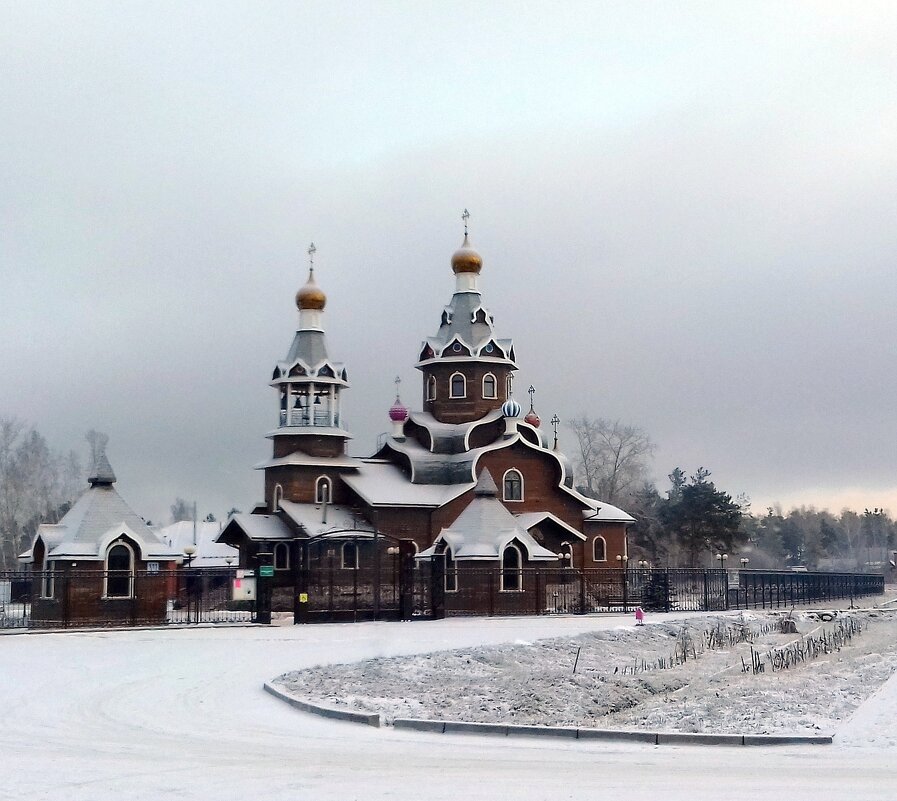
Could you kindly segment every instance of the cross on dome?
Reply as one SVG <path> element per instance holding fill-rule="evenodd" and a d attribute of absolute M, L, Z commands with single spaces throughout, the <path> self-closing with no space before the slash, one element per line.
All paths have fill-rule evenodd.
<path fill-rule="evenodd" d="M 527 391 L 530 396 L 530 410 L 524 418 L 525 422 L 535 427 L 539 427 L 541 420 L 534 410 L 534 395 L 536 391 L 534 387 L 531 384 Z"/>
<path fill-rule="evenodd" d="M 464 225 L 464 232 L 466 238 L 468 234 L 468 222 L 470 214 L 467 208 L 465 208 L 462 214 L 462 218 Z"/>
<path fill-rule="evenodd" d="M 390 419 L 395 423 L 400 424 L 407 420 L 409 416 L 408 410 L 400 400 L 399 386 L 401 382 L 400 376 L 396 376 L 394 380 L 396 387 L 396 396 L 394 404 L 389 410 L 388 414 Z"/>
<path fill-rule="evenodd" d="M 316 252 L 316 248 L 313 241 L 307 250 L 309 261 L 309 275 L 306 283 L 298 292 L 296 296 L 296 304 L 300 311 L 307 310 L 312 310 L 319 311 L 323 310 L 326 304 L 326 295 L 316 284 L 314 276 L 314 257 Z"/>

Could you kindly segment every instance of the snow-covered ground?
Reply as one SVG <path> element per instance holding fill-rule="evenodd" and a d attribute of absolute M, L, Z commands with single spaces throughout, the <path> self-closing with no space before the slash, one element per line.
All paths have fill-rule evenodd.
<path fill-rule="evenodd" d="M 583 799 L 618 796 L 631 801 L 673 799 L 766 798 L 786 790 L 788 800 L 894 799 L 897 771 L 891 753 L 897 729 L 897 681 L 893 677 L 845 725 L 834 746 L 792 746 L 780 748 L 669 746 L 428 734 L 332 721 L 297 711 L 261 691 L 264 680 L 303 667 L 590 633 L 632 624 L 630 617 L 591 617 L 453 620 L 407 623 L 11 635 L 0 637 L 0 708 L 3 712 L 0 728 L 0 799 L 79 801 L 186 799 L 225 801 L 248 798 L 329 801 L 360 799 Z M 459 693 L 476 682 L 472 675 L 457 678 Z"/>
<path fill-rule="evenodd" d="M 779 632 L 780 613 L 750 613 L 734 616 L 704 616 L 676 622 L 659 621 L 646 626 L 621 626 L 571 637 L 468 648 L 412 656 L 375 659 L 349 665 L 334 665 L 288 673 L 274 683 L 286 692 L 330 706 L 380 714 L 387 723 L 398 717 L 558 726 L 747 734 L 830 734 L 897 670 L 897 610 L 853 613 L 825 623 L 812 612 L 795 613 L 796 634 Z M 860 631 L 841 647 L 785 670 L 774 672 L 765 654 L 806 637 L 828 636 L 852 619 Z M 752 651 L 759 656 L 765 672 L 743 671 L 752 664 Z M 719 648 L 713 636 L 722 634 L 725 642 Z"/>

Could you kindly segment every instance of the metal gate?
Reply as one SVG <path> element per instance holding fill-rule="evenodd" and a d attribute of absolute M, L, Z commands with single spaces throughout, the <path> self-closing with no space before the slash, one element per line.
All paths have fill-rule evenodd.
<path fill-rule="evenodd" d="M 373 530 L 346 529 L 335 531 L 301 542 L 296 591 L 295 623 L 376 620 L 408 620 L 434 616 L 431 564 L 414 559 L 416 549 L 413 541 L 396 539 Z"/>

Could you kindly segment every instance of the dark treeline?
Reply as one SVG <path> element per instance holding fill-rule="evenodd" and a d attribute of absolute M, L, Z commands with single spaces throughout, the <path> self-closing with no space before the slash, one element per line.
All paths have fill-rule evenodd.
<path fill-rule="evenodd" d="M 720 566 L 717 554 L 727 553 L 726 567 L 741 568 L 741 558 L 748 558 L 748 568 L 775 568 L 804 567 L 810 570 L 885 572 L 890 568 L 897 541 L 897 522 L 883 509 L 867 509 L 860 513 L 845 508 L 838 514 L 809 507 L 794 508 L 787 512 L 771 508 L 761 515 L 752 514 L 745 498 L 735 499 L 714 486 L 707 471 L 700 470 L 686 481 L 681 469 L 671 473 L 671 489 L 662 496 L 653 484 L 646 484 L 633 493 L 627 509 L 638 521 L 630 530 L 630 543 L 633 560 L 643 558 L 657 566 Z"/>
<path fill-rule="evenodd" d="M 635 561 L 644 559 L 655 566 L 719 567 L 722 562 L 716 555 L 727 554 L 726 568 L 741 568 L 741 559 L 748 559 L 748 568 L 771 568 L 804 567 L 809 570 L 888 571 L 897 545 L 897 522 L 881 509 L 865 509 L 860 513 L 846 509 L 837 514 L 808 507 L 795 508 L 785 513 L 778 509 L 767 509 L 764 514 L 751 513 L 749 500 L 743 496 L 735 497 L 716 487 L 709 472 L 701 467 L 689 477 L 679 467 L 669 474 L 670 488 L 662 492 L 646 478 L 656 446 L 641 428 L 623 422 L 583 416 L 568 423 L 576 438 L 577 488 L 587 496 L 620 506 L 638 520 L 630 529 L 630 558 Z"/>

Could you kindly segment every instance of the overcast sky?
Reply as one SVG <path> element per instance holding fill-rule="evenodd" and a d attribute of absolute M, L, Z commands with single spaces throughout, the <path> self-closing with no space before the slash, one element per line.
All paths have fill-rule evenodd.
<path fill-rule="evenodd" d="M 485 259 L 480 285 L 500 335 L 516 339 L 519 390 L 533 383 L 542 419 L 589 414 L 621 419 L 644 427 L 659 445 L 654 467 L 662 490 L 671 469 L 707 467 L 723 490 L 750 495 L 758 513 L 769 503 L 897 507 L 897 4 L 892 2 L 572 3 L 19 2 L 0 4 L 0 414 L 29 421 L 58 449 L 88 450 L 82 435 L 91 427 L 106 431 L 121 493 L 144 516 L 164 521 L 175 495 L 197 501 L 200 513 L 250 508 L 262 496 L 261 474 L 251 466 L 268 455 L 277 406 L 269 375 L 288 349 L 297 319 L 293 296 L 307 275 L 305 248 L 314 240 L 331 355 L 347 363 L 353 387 L 343 394 L 354 455 L 372 453 L 400 374 L 405 402 L 420 408 L 420 380 L 414 364 L 422 337 L 434 334 L 454 286 L 449 261 L 462 236 L 461 210 L 469 207 L 472 240 Z"/>

